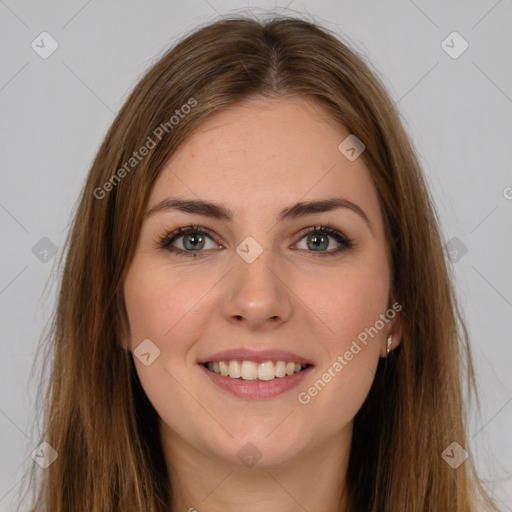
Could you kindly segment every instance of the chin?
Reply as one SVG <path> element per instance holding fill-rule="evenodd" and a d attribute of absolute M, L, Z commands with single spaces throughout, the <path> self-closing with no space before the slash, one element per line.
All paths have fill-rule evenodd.
<path fill-rule="evenodd" d="M 249 432 L 243 436 L 237 436 L 235 440 L 230 440 L 225 452 L 217 454 L 229 463 L 249 467 L 269 468 L 275 466 L 283 464 L 299 455 L 301 443 L 289 432 L 284 431 L 277 434 L 277 429 L 272 432 L 276 425 L 271 428 L 258 429 Z M 264 434 L 258 435 L 257 430 L 264 430 Z"/>

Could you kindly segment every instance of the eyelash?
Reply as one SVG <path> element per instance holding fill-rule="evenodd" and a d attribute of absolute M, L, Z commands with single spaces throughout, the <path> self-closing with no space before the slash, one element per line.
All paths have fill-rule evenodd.
<path fill-rule="evenodd" d="M 160 249 L 168 249 L 174 254 L 180 256 L 193 257 L 197 257 L 198 253 L 206 251 L 185 251 L 174 248 L 170 248 L 172 243 L 176 240 L 186 235 L 199 233 L 206 235 L 213 240 L 213 231 L 198 225 L 189 225 L 191 226 L 181 227 L 159 238 L 158 245 Z M 323 225 L 315 226 L 307 232 L 302 231 L 299 241 L 311 234 L 315 234 L 320 233 L 329 235 L 337 241 L 341 245 L 338 249 L 327 251 L 306 251 L 312 253 L 314 257 L 323 257 L 336 255 L 345 250 L 353 247 L 353 241 L 348 238 L 338 230 L 327 223 Z"/>

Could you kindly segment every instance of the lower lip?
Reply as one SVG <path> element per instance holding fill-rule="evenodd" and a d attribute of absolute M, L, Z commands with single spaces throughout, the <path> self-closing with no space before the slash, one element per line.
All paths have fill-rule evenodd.
<path fill-rule="evenodd" d="M 277 377 L 270 381 L 250 380 L 245 380 L 241 378 L 237 378 L 226 377 L 211 371 L 201 364 L 199 365 L 211 380 L 215 384 L 234 395 L 240 398 L 249 399 L 259 399 L 272 398 L 285 392 L 298 385 L 314 367 L 310 366 L 301 372 L 283 377 Z"/>

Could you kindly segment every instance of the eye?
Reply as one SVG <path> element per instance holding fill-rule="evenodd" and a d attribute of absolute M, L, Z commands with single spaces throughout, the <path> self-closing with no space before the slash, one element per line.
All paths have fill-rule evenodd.
<path fill-rule="evenodd" d="M 213 249 L 218 248 L 217 244 L 213 242 L 212 236 L 212 232 L 206 228 L 203 228 L 199 226 L 190 226 L 183 228 L 179 228 L 163 237 L 159 243 L 159 248 L 167 249 L 177 255 L 189 256 L 196 257 L 201 250 L 205 248 L 206 243 L 208 239 L 212 242 L 213 247 L 206 247 L 206 249 Z M 177 241 L 178 249 L 174 246 Z"/>
<path fill-rule="evenodd" d="M 179 228 L 165 235 L 159 239 L 158 246 L 180 256 L 197 257 L 199 253 L 206 252 L 201 249 L 216 249 L 220 247 L 213 241 L 213 232 L 206 228 L 199 226 L 187 226 L 189 227 Z M 306 239 L 306 245 L 305 250 L 316 257 L 333 256 L 345 250 L 353 247 L 353 242 L 337 229 L 328 225 L 318 226 L 302 231 L 300 241 Z M 334 239 L 338 246 L 336 249 L 325 251 L 331 244 L 329 239 Z M 208 239 L 212 243 L 211 247 L 207 247 Z"/>
<path fill-rule="evenodd" d="M 305 251 L 311 248 L 313 249 L 307 252 L 317 253 L 312 255 L 316 257 L 318 256 L 322 257 L 335 255 L 345 250 L 353 247 L 353 242 L 338 230 L 333 227 L 328 225 L 316 226 L 308 231 L 302 236 L 301 241 L 305 239 Z M 325 251 L 330 245 L 329 237 L 330 238 L 334 239 L 339 246 L 333 250 Z M 304 247 L 298 247 L 303 249 Z"/>

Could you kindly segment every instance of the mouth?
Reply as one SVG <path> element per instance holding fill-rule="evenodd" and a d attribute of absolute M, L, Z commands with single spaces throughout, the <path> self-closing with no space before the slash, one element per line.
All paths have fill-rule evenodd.
<path fill-rule="evenodd" d="M 262 362 L 257 362 L 249 360 L 241 360 L 231 359 L 233 360 L 210 361 L 200 364 L 210 372 L 232 379 L 239 379 L 243 381 L 261 381 L 266 382 L 289 377 L 303 372 L 314 365 L 308 363 L 304 364 L 292 361 L 276 360 L 270 360 Z"/>
<path fill-rule="evenodd" d="M 294 388 L 314 370 L 314 361 L 296 353 L 276 348 L 261 350 L 257 350 L 241 347 L 226 350 L 200 358 L 197 362 L 199 367 L 210 382 L 222 390 L 241 399 L 265 399 L 274 397 Z"/>

